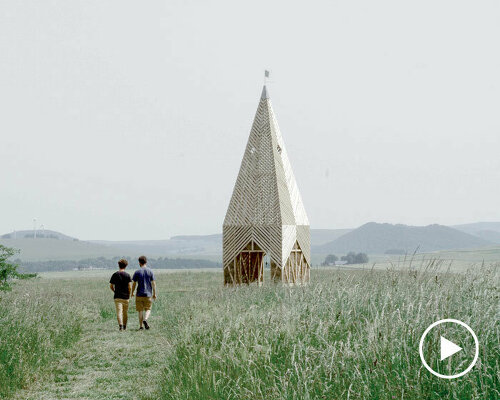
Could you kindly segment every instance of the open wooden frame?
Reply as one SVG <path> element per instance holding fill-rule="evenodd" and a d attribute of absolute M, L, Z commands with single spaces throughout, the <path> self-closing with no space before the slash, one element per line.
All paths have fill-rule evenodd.
<path fill-rule="evenodd" d="M 257 245 L 252 240 L 232 261 L 224 270 L 224 285 L 250 284 L 256 281 L 260 287 L 264 282 L 264 261 L 266 252 Z M 274 261 L 270 260 L 270 273 L 271 281 L 275 283 L 281 282 L 292 285 L 300 285 L 309 282 L 310 278 L 310 266 L 305 257 L 297 241 L 296 242 L 283 268 L 280 268 Z"/>
<path fill-rule="evenodd" d="M 271 280 L 276 283 L 281 282 L 293 285 L 294 284 L 298 285 L 308 283 L 310 279 L 310 266 L 301 249 L 297 241 L 296 242 L 283 268 L 278 267 L 275 263 L 271 262 Z"/>
<path fill-rule="evenodd" d="M 309 282 L 310 276 L 310 267 L 297 241 L 296 242 L 282 270 L 282 282 L 290 284 L 303 284 Z"/>
<path fill-rule="evenodd" d="M 264 281 L 264 260 L 265 252 L 261 249 L 252 241 L 233 259 L 233 260 L 229 267 L 224 269 L 224 284 L 249 284 L 253 282 L 258 282 L 259 285 L 262 285 Z"/>

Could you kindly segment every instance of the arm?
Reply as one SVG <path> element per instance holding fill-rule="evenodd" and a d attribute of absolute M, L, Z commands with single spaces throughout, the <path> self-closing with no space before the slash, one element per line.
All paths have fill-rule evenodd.
<path fill-rule="evenodd" d="M 128 285 L 128 291 L 130 295 L 132 292 L 132 282 L 129 282 Z"/>
<path fill-rule="evenodd" d="M 134 281 L 132 286 L 131 293 L 131 297 L 135 296 L 134 295 L 135 290 L 136 286 L 136 282 Z"/>
<path fill-rule="evenodd" d="M 109 283 L 111 284 L 109 285 L 112 292 L 113 291 L 114 293 L 115 289 L 114 284 Z"/>
<path fill-rule="evenodd" d="M 156 291 L 156 283 L 154 280 L 150 283 L 152 284 L 153 294 L 153 299 L 156 299 L 157 298 Z"/>

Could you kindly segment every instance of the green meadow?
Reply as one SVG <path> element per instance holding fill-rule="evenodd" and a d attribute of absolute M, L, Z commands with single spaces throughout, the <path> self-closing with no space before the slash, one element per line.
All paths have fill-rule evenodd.
<path fill-rule="evenodd" d="M 10 292 L 0 292 L 0 399 L 326 399 L 500 399 L 499 363 L 500 357 L 500 265 L 491 263 L 476 264 L 469 270 L 461 267 L 457 273 L 446 264 L 431 260 L 407 261 L 381 268 L 348 269 L 334 268 L 312 270 L 310 285 L 291 287 L 267 283 L 263 286 L 222 287 L 222 271 L 156 271 L 159 297 L 153 307 L 150 331 L 138 331 L 137 315 L 132 300 L 127 332 L 118 332 L 111 292 L 107 284 L 112 271 L 45 273 L 32 280 L 16 282 Z M 468 374 L 455 380 L 443 380 L 432 375 L 422 366 L 418 351 L 419 339 L 428 325 L 442 318 L 459 319 L 470 325 L 480 340 L 479 361 Z"/>

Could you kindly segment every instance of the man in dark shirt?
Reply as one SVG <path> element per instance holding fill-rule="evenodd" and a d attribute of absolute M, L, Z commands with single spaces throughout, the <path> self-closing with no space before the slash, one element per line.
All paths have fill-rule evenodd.
<path fill-rule="evenodd" d="M 150 327 L 148 321 L 151 312 L 152 300 L 156 298 L 156 284 L 154 275 L 152 270 L 147 267 L 147 259 L 144 255 L 138 258 L 140 269 L 136 271 L 133 276 L 132 297 L 137 285 L 136 307 L 139 317 L 140 330 L 143 330 L 143 324 L 147 331 Z"/>
<path fill-rule="evenodd" d="M 131 292 L 132 280 L 129 274 L 125 270 L 128 264 L 128 260 L 122 259 L 118 261 L 119 270 L 113 274 L 110 280 L 110 288 L 114 293 L 114 299 L 118 322 L 120 331 L 126 329 L 128 317 L 128 311 L 130 294 Z"/>

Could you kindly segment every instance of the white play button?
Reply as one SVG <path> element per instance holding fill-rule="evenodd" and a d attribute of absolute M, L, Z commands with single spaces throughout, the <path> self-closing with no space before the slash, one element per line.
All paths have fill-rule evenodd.
<path fill-rule="evenodd" d="M 441 361 L 445 359 L 462 350 L 462 348 L 454 343 L 441 336 L 440 339 L 440 361 Z"/>
<path fill-rule="evenodd" d="M 428 326 L 423 333 L 420 339 L 419 346 L 419 354 L 424 367 L 431 373 L 439 378 L 448 379 L 453 379 L 461 377 L 470 371 L 474 366 L 478 360 L 479 354 L 479 342 L 477 336 L 467 324 L 459 320 L 453 319 L 443 319 L 435 322 Z M 446 336 L 457 338 L 460 334 L 460 342 L 464 348 L 461 347 L 442 336 L 443 332 L 449 332 Z M 471 336 L 474 342 L 474 352 L 473 359 L 465 369 L 460 372 L 456 372 L 456 368 L 465 366 L 465 362 L 472 359 Z M 430 365 L 435 366 L 442 371 L 449 371 L 449 374 L 443 374 L 432 369 Z M 436 341 L 440 339 L 440 355 L 437 354 Z M 431 342 L 425 339 L 429 333 L 434 340 Z M 450 359 L 449 357 L 463 350 L 462 354 Z M 439 331 L 432 331 L 438 326 L 442 327 Z M 446 365 L 437 365 L 447 359 Z M 430 363 L 428 363 L 425 356 L 428 356 Z M 424 347 L 426 347 L 426 354 L 424 355 Z M 424 346 L 425 342 L 429 345 Z M 463 328 L 461 332 L 459 327 Z"/>

